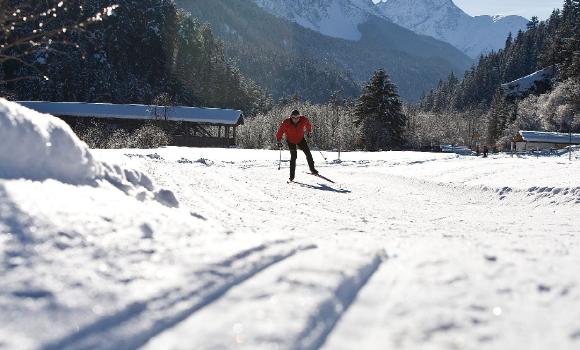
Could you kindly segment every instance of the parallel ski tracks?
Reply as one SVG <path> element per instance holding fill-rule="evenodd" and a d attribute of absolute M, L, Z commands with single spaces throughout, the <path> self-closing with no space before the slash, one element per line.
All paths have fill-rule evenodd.
<path fill-rule="evenodd" d="M 147 299 L 133 303 L 113 314 L 109 315 L 83 327 L 76 332 L 45 346 L 43 350 L 88 349 L 134 349 L 143 345 L 151 338 L 178 323 L 217 300 L 229 290 L 249 279 L 260 272 L 298 253 L 316 248 L 315 244 L 296 242 L 292 240 L 280 240 L 259 245 L 241 252 L 193 273 L 177 287 L 169 288 Z"/>
<path fill-rule="evenodd" d="M 380 268 L 387 257 L 384 251 L 363 251 L 332 248 L 325 245 L 285 260 L 282 264 L 278 264 L 231 290 L 213 305 L 154 339 L 145 348 L 146 350 L 163 348 L 182 349 L 229 349 L 234 348 L 242 350 L 257 349 L 317 350 L 321 348 L 334 331 L 336 326 L 356 302 L 357 297 Z"/>

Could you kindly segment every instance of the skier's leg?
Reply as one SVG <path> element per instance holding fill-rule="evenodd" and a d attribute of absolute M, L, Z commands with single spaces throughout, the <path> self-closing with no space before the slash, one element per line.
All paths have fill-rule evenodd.
<path fill-rule="evenodd" d="M 308 164 L 311 172 L 314 174 L 318 174 L 318 171 L 315 169 L 314 162 L 313 158 L 308 145 L 305 139 L 303 139 L 300 144 L 300 147 L 303 151 L 307 159 Z"/>
<path fill-rule="evenodd" d="M 295 177 L 295 172 L 297 156 L 297 150 L 296 145 L 289 142 L 288 143 L 288 147 L 290 151 L 291 155 L 290 162 L 290 180 L 292 181 Z"/>

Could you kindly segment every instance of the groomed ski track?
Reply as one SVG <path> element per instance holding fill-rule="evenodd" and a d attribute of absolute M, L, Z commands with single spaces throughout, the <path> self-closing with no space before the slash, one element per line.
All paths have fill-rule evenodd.
<path fill-rule="evenodd" d="M 571 350 L 580 347 L 580 278 L 577 271 L 580 264 L 578 159 L 492 157 L 488 159 L 408 152 L 344 153 L 342 162 L 325 162 L 315 156 L 317 170 L 337 182 L 333 184 L 307 174 L 305 160 L 299 156 L 295 183 L 288 185 L 288 161 L 277 171 L 278 151 L 170 148 L 151 150 L 94 150 L 95 157 L 145 172 L 158 185 L 174 193 L 180 208 L 164 206 L 113 186 L 76 186 L 57 182 L 7 181 L 0 183 L 0 215 L 18 240 L 5 247 L 3 277 L 11 291 L 0 295 L 4 321 L 0 331 L 0 349 L 148 349 L 340 350 L 425 349 L 546 349 Z"/>
<path fill-rule="evenodd" d="M 283 257 L 260 265 L 249 273 L 199 301 L 190 301 L 187 312 L 167 309 L 167 318 L 143 334 L 151 336 L 145 349 L 417 349 L 548 348 L 571 349 L 578 345 L 580 326 L 571 326 L 580 313 L 572 308 L 565 312 L 561 308 L 578 300 L 577 278 L 570 267 L 580 263 L 577 235 L 579 188 L 519 190 L 508 186 L 489 187 L 414 176 L 414 168 L 430 162 L 453 163 L 456 156 L 398 163 L 375 161 L 357 161 L 318 165 L 322 173 L 338 181 L 335 185 L 297 171 L 297 186 L 286 186 L 287 168 L 278 171 L 270 161 L 210 162 L 191 161 L 171 162 L 160 158 L 139 158 L 139 167 L 153 176 L 156 181 L 175 192 L 181 204 L 211 222 L 219 223 L 224 231 L 236 237 L 256 236 L 267 242 L 275 238 Z M 467 158 L 464 165 L 485 160 Z M 184 299 L 192 298 L 189 291 L 180 296 Z M 558 315 L 550 319 L 541 315 Z"/>

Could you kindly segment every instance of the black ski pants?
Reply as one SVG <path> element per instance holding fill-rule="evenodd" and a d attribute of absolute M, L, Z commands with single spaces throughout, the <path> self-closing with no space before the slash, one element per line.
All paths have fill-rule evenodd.
<path fill-rule="evenodd" d="M 308 164 L 311 172 L 313 173 L 317 173 L 316 168 L 315 170 L 313 158 L 308 145 L 305 138 L 300 143 L 296 144 L 291 144 L 293 143 L 288 142 L 288 147 L 290 151 L 291 155 L 290 162 L 290 179 L 294 180 L 295 176 L 295 172 L 297 156 L 297 147 L 301 149 L 304 153 L 307 159 Z"/>

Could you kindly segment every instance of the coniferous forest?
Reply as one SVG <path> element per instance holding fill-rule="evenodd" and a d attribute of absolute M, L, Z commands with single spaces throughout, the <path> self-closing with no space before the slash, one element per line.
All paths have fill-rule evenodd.
<path fill-rule="evenodd" d="M 243 77 L 235 66 L 225 57 L 222 43 L 213 36 L 211 28 L 176 7 L 172 0 L 144 0 L 140 1 L 120 0 L 69 1 L 51 0 L 45 2 L 10 0 L 2 0 L 4 23 L 19 23 L 14 29 L 4 28 L 1 40 L 6 44 L 1 55 L 14 58 L 1 61 L 0 80 L 3 93 L 21 100 L 69 101 L 123 103 L 155 103 L 156 99 L 169 100 L 172 104 L 209 106 L 241 109 L 250 115 L 262 110 L 270 103 L 267 93 L 250 80 Z M 111 16 L 87 23 L 87 19 L 100 15 L 100 10 L 115 5 Z M 36 37 L 30 44 L 17 42 L 25 37 L 33 35 L 35 30 L 49 35 Z M 55 34 L 61 27 L 69 30 Z M 85 23 L 81 28 L 75 27 L 79 23 Z"/>
<path fill-rule="evenodd" d="M 314 137 L 315 147 L 330 149 L 418 149 L 443 143 L 473 146 L 481 143 L 503 148 L 518 130 L 580 131 L 580 0 L 568 0 L 544 22 L 532 17 L 526 31 L 510 34 L 502 50 L 482 55 L 476 63 L 462 75 L 453 71 L 433 89 L 425 92 L 418 103 L 402 103 L 396 85 L 391 81 L 389 67 L 379 70 L 366 82 L 359 84 L 328 62 L 313 62 L 265 48 L 262 56 L 255 46 L 225 44 L 215 35 L 211 26 L 179 8 L 173 0 L 50 0 L 42 1 L 0 0 L 0 95 L 15 100 L 71 101 L 199 106 L 241 109 L 246 116 L 246 125 L 241 128 L 238 141 L 241 147 L 273 147 L 275 128 L 290 110 L 298 108 L 312 119 L 318 132 Z M 546 89 L 517 97 L 507 96 L 501 85 L 551 66 L 556 67 L 557 74 Z M 271 76 L 267 84 L 261 86 L 241 73 L 240 67 L 256 76 Z M 293 93 L 297 88 L 304 92 L 301 97 Z M 273 98 L 272 89 L 277 89 L 277 98 Z"/>

